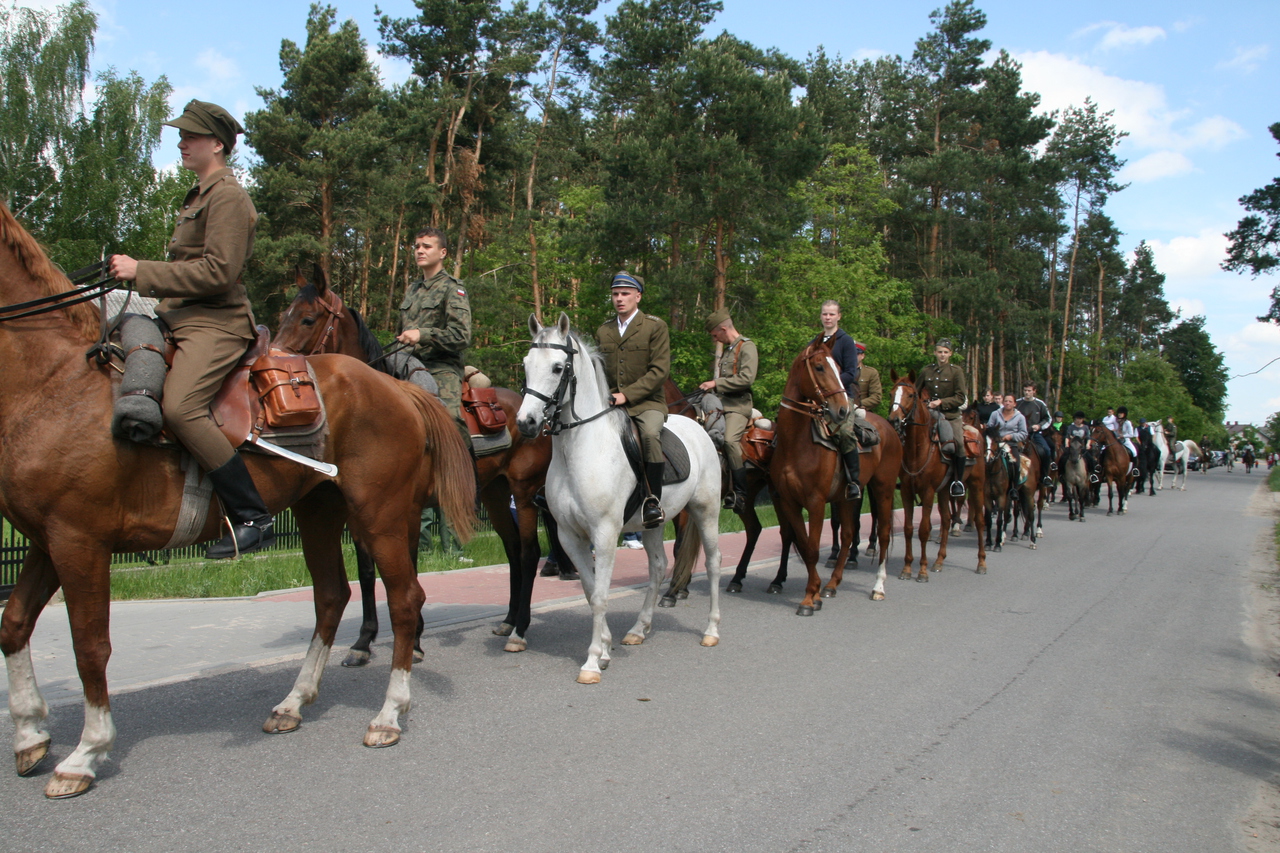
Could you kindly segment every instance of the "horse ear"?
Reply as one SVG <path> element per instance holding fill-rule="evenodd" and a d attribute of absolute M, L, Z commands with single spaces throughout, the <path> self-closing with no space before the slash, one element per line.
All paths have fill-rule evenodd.
<path fill-rule="evenodd" d="M 897 372 L 895 368 L 891 368 L 890 373 L 891 381 L 895 383 L 897 382 L 899 378 Z"/>
<path fill-rule="evenodd" d="M 558 330 L 562 336 L 567 337 L 570 333 L 571 324 L 570 323 L 570 319 L 566 313 L 562 311 L 558 320 Z"/>
<path fill-rule="evenodd" d="M 301 272 L 300 268 L 295 265 L 295 286 L 300 289 L 306 285 L 307 281 Z"/>
<path fill-rule="evenodd" d="M 326 293 L 329 289 L 329 276 L 318 261 L 313 263 L 313 274 L 316 287 L 318 292 L 322 295 Z"/>
<path fill-rule="evenodd" d="M 531 335 L 531 337 L 536 337 L 538 333 L 542 330 L 543 326 L 538 320 L 536 314 L 530 313 L 528 320 L 528 324 Z"/>

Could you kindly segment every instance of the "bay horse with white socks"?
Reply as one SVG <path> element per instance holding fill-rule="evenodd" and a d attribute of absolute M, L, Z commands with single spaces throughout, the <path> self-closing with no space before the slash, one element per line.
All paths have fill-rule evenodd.
<path fill-rule="evenodd" d="M 637 621 L 621 642 L 626 645 L 640 645 L 649 633 L 666 564 L 662 527 L 643 529 L 639 506 L 625 518 L 626 505 L 639 481 L 625 454 L 624 433 L 633 428 L 624 410 L 612 407 L 601 361 L 588 344 L 570 329 L 569 317 L 562 313 L 556 325 L 543 327 L 533 315 L 528 321 L 533 343 L 524 360 L 526 379 L 525 395 L 516 420 L 526 438 L 537 436 L 547 424 L 552 434 L 552 458 L 547 474 L 546 493 L 550 510 L 557 520 L 561 546 L 577 566 L 592 613 L 592 637 L 587 658 L 578 675 L 578 683 L 598 683 L 609 663 L 612 638 L 606 616 L 619 532 L 640 531 L 648 557 L 650 579 Z M 720 556 L 718 530 L 721 487 L 720 463 L 712 440 L 696 421 L 681 416 L 667 419 L 666 429 L 682 443 L 690 461 L 686 479 L 663 487 L 662 505 L 669 518 L 688 509 L 690 522 L 677 553 L 672 585 L 677 587 L 692 570 L 700 544 L 705 553 L 710 592 L 710 616 L 701 644 L 708 647 L 719 644 Z"/>
<path fill-rule="evenodd" d="M 0 511 L 31 543 L 0 625 L 0 644 L 7 670 L 17 772 L 30 774 L 50 751 L 51 737 L 43 726 L 49 710 L 36 683 L 29 642 L 41 611 L 60 586 L 64 592 L 77 665 L 84 690 L 84 724 L 79 746 L 58 764 L 44 791 L 52 799 L 79 795 L 90 788 L 116 737 L 105 674 L 110 653 L 111 554 L 165 548 L 179 521 L 185 481 L 179 451 L 112 438 L 112 406 L 120 375 L 84 355 L 99 336 L 100 316 L 89 304 L 70 305 L 58 295 L 79 295 L 4 206 L 0 204 L 0 304 L 0 358 L 7 370 L 0 386 Z M 413 635 L 424 595 L 408 552 L 419 512 L 433 490 L 460 536 L 468 536 L 474 523 L 474 491 L 469 457 L 447 411 L 428 395 L 343 356 L 320 356 L 309 361 L 326 404 L 329 432 L 323 460 L 339 467 L 337 477 L 273 456 L 246 454 L 246 462 L 270 512 L 294 508 L 314 589 L 316 627 L 297 680 L 262 728 L 269 733 L 292 731 L 301 724 L 301 706 L 314 701 L 349 591 L 339 539 L 344 523 L 375 557 L 386 586 L 395 638 L 390 679 L 382 708 L 367 727 L 365 746 L 389 746 L 400 739 L 399 716 L 409 709 Z M 214 503 L 196 541 L 217 538 L 223 520 Z M 49 312 L 30 317 L 13 304 L 44 299 Z"/>
<path fill-rule="evenodd" d="M 900 579 L 911 579 L 914 559 L 912 542 L 915 509 L 918 504 L 921 510 L 919 537 L 921 554 L 917 582 L 929 582 L 927 547 L 932 529 L 931 516 L 935 499 L 947 478 L 950 467 L 935 436 L 932 417 L 928 409 L 929 394 L 928 387 L 917 391 L 914 371 L 901 378 L 891 370 L 891 378 L 894 382 L 889 420 L 902 438 L 903 458 L 899 479 L 899 486 L 904 515 L 905 559 Z M 940 536 L 938 554 L 932 570 L 940 571 L 945 560 L 953 510 L 952 501 L 947 495 L 939 502 L 940 522 Z"/>

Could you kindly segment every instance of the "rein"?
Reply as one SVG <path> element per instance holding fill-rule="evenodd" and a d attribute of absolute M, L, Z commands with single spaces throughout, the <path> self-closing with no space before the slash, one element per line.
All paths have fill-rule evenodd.
<path fill-rule="evenodd" d="M 817 421 L 827 417 L 830 409 L 827 399 L 845 391 L 843 386 L 831 391 L 823 391 L 814 373 L 812 364 L 809 358 L 812 347 L 811 343 L 806 349 L 804 356 L 805 366 L 810 383 L 818 397 L 818 400 L 795 400 L 784 395 L 780 398 L 780 407 L 799 413 Z"/>
<path fill-rule="evenodd" d="M 110 264 L 108 259 L 73 272 L 69 277 L 75 287 L 71 290 L 12 305 L 0 307 L 0 322 L 26 318 L 52 312 L 67 307 L 96 299 L 122 286 L 122 282 L 116 280 L 108 274 L 94 281 L 90 281 Z"/>
<path fill-rule="evenodd" d="M 543 419 L 544 423 L 550 423 L 549 432 L 553 436 L 593 421 L 617 409 L 611 404 L 601 411 L 589 417 L 578 419 L 573 404 L 576 393 L 577 379 L 573 365 L 574 357 L 581 352 L 570 343 L 563 344 L 532 342 L 531 349 L 555 349 L 565 352 L 569 357 L 556 389 L 550 397 L 525 385 L 522 389 L 522 394 L 530 395 L 544 402 Z M 560 418 L 563 410 L 566 391 L 569 395 L 569 422 L 562 422 Z"/>
<path fill-rule="evenodd" d="M 914 392 L 911 407 L 904 412 L 904 417 L 895 424 L 895 429 L 906 447 L 906 432 L 908 427 L 922 427 L 927 429 L 932 426 L 929 422 L 917 423 L 912 420 L 918 404 L 924 399 L 923 395 Z M 931 463 L 936 442 L 932 441 L 931 437 L 927 442 L 928 450 L 919 469 L 912 471 L 908 468 L 905 453 L 901 466 L 901 471 L 909 477 L 914 478 L 921 474 Z M 912 387 L 908 384 L 901 384 L 896 387 Z M 902 408 L 899 402 L 898 407 Z"/>

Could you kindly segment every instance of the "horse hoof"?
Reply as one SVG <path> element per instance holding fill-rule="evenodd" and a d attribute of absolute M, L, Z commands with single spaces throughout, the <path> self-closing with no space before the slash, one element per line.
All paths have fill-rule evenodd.
<path fill-rule="evenodd" d="M 687 588 L 683 588 L 676 595 L 677 600 L 685 600 L 689 597 L 689 593 Z"/>
<path fill-rule="evenodd" d="M 658 602 L 658 607 L 668 608 L 672 608 L 676 606 L 676 598 L 672 596 L 667 595 L 660 598 Z"/>
<path fill-rule="evenodd" d="M 370 748 L 383 748 L 392 746 L 399 743 L 401 731 L 398 727 L 383 725 L 376 725 L 370 724 L 363 738 L 363 746 Z"/>
<path fill-rule="evenodd" d="M 873 546 L 867 548 L 865 552 L 864 552 L 866 556 L 876 556 L 876 548 Z"/>
<path fill-rule="evenodd" d="M 346 667 L 359 667 L 367 665 L 370 661 L 371 657 L 371 652 L 351 649 L 340 665 Z"/>
<path fill-rule="evenodd" d="M 587 670 L 581 670 L 577 678 L 577 683 L 584 684 L 598 684 L 601 680 L 601 673 Z"/>
<path fill-rule="evenodd" d="M 781 584 L 776 582 L 770 584 L 766 590 L 767 594 L 782 594 L 783 589 Z"/>
<path fill-rule="evenodd" d="M 263 725 L 263 732 L 270 734 L 289 733 L 297 730 L 301 726 L 302 719 L 294 715 L 273 711 L 270 717 Z"/>
<path fill-rule="evenodd" d="M 700 643 L 701 646 L 706 647 L 713 647 L 718 645 L 719 641 L 718 637 L 710 635 L 704 635 Z"/>
<path fill-rule="evenodd" d="M 645 639 L 643 635 L 635 633 L 627 633 L 621 642 L 624 645 L 639 645 L 643 643 Z"/>
<path fill-rule="evenodd" d="M 985 575 L 987 572 L 987 568 L 984 564 L 978 566 L 976 570 L 976 574 Z"/>
<path fill-rule="evenodd" d="M 916 577 L 916 581 L 920 583 L 925 583 L 929 582 L 929 576 L 926 574 L 922 574 Z"/>
<path fill-rule="evenodd" d="M 825 568 L 830 569 L 834 569 L 836 565 L 836 557 L 833 556 L 827 559 L 825 563 Z"/>
<path fill-rule="evenodd" d="M 998 545 L 995 545 L 992 549 L 993 553 L 998 553 L 1002 551 L 1002 546 Z"/>
<path fill-rule="evenodd" d="M 870 595 L 870 599 L 873 601 L 881 601 L 885 600 L 885 594 L 880 591 L 873 591 Z"/>
<path fill-rule="evenodd" d="M 55 771 L 54 775 L 46 785 L 44 795 L 50 799 L 64 799 L 76 797 L 88 791 L 94 782 L 94 777 L 89 775 L 63 773 Z"/>
<path fill-rule="evenodd" d="M 26 748 L 15 753 L 16 771 L 20 777 L 30 775 L 48 754 L 52 738 L 46 738 L 41 742 Z"/>
<path fill-rule="evenodd" d="M 1037 544 L 1033 542 L 1029 545 L 1030 550 L 1037 550 Z"/>
<path fill-rule="evenodd" d="M 813 616 L 815 612 L 815 608 L 810 606 L 800 605 L 796 611 L 796 615 L 808 617 L 809 616 Z"/>
<path fill-rule="evenodd" d="M 832 598 L 836 596 L 837 590 L 834 588 L 824 588 L 821 593 L 821 598 Z"/>
<path fill-rule="evenodd" d="M 527 647 L 527 641 L 523 638 L 515 637 L 511 637 L 504 646 L 504 651 L 514 653 L 526 651 Z"/>
<path fill-rule="evenodd" d="M 564 581 L 576 581 L 580 580 L 580 574 L 575 570 L 571 571 L 564 571 L 559 574 L 559 580 Z"/>
<path fill-rule="evenodd" d="M 510 636 L 514 629 L 514 625 L 504 622 L 492 629 L 492 633 L 497 636 Z"/>
<path fill-rule="evenodd" d="M 735 580 L 730 582 L 726 587 L 725 591 L 728 593 L 742 593 L 742 586 L 741 582 Z"/>
<path fill-rule="evenodd" d="M 414 663 L 422 663 L 425 659 L 425 652 L 420 648 L 415 647 L 412 653 L 412 658 Z"/>
<path fill-rule="evenodd" d="M 814 601 L 813 606 L 814 611 L 821 611 L 823 607 L 823 602 L 819 599 Z"/>

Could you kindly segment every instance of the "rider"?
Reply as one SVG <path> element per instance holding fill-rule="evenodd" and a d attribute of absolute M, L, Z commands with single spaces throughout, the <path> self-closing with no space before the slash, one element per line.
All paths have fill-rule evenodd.
<path fill-rule="evenodd" d="M 465 364 L 465 352 L 472 342 L 471 312 L 466 291 L 460 282 L 444 271 L 443 265 L 448 253 L 448 240 L 443 230 L 427 227 L 416 233 L 413 246 L 415 261 L 423 277 L 410 285 L 400 307 L 399 328 L 396 340 L 413 348 L 411 353 L 419 359 L 437 382 L 439 399 L 454 418 L 466 446 L 471 447 L 469 431 L 461 416 L 461 385 Z"/>
<path fill-rule="evenodd" d="M 927 366 L 921 371 L 916 382 L 917 391 L 928 388 L 932 396 L 928 405 L 934 417 L 942 452 L 950 457 L 952 470 L 951 496 L 959 498 L 967 495 L 963 481 L 966 456 L 963 438 L 963 429 L 960 419 L 966 396 L 964 390 L 966 383 L 963 372 L 959 366 L 950 363 L 953 348 L 950 339 L 940 339 L 935 346 L 935 363 Z"/>
<path fill-rule="evenodd" d="M 1037 452 L 1041 462 L 1042 479 L 1041 484 L 1047 486 L 1053 484 L 1049 472 L 1057 470 L 1057 464 L 1052 459 L 1052 452 L 1047 440 L 1042 432 L 1051 427 L 1051 417 L 1046 404 L 1035 395 L 1036 387 L 1033 382 L 1025 382 L 1023 388 L 1023 396 L 1017 403 L 1017 407 L 1026 419 L 1032 443 Z"/>
<path fill-rule="evenodd" d="M 1138 437 L 1137 431 L 1132 422 L 1129 421 L 1127 407 L 1121 406 L 1116 409 L 1115 420 L 1116 426 L 1113 431 L 1130 455 L 1130 476 L 1137 476 L 1138 472 L 1136 464 L 1136 450 L 1132 440 Z"/>
<path fill-rule="evenodd" d="M 596 332 L 613 406 L 624 406 L 639 430 L 644 464 L 644 480 L 647 495 L 642 508 L 642 522 L 646 529 L 657 528 L 666 521 L 660 502 L 665 462 L 661 447 L 661 431 L 667 415 L 664 387 L 671 365 L 669 331 L 665 321 L 637 310 L 645 288 L 643 278 L 621 270 L 612 277 L 611 296 L 616 318 L 605 322 Z"/>
<path fill-rule="evenodd" d="M 231 530 L 208 549 L 206 557 L 220 559 L 274 545 L 273 521 L 242 458 L 214 422 L 210 406 L 225 377 L 234 369 L 255 337 L 255 320 L 241 274 L 253 250 L 257 211 L 226 162 L 244 128 L 221 106 L 192 99 L 179 117 L 164 123 L 179 129 L 182 166 L 194 172 L 200 181 L 185 195 L 168 248 L 168 261 L 138 261 L 124 254 L 111 257 L 110 272 L 117 280 L 134 281 L 140 296 L 162 298 L 155 312 L 166 325 L 177 349 L 165 380 L 162 406 L 165 425 L 206 471 L 226 513 Z"/>
<path fill-rule="evenodd" d="M 859 403 L 859 360 L 857 354 L 857 345 L 853 338 L 839 328 L 841 313 L 839 303 L 834 300 L 827 300 L 820 307 L 821 334 L 815 337 L 811 343 L 825 343 L 830 346 L 832 358 L 840 370 L 840 377 L 850 401 L 849 410 L 844 420 L 837 426 L 833 439 L 839 449 L 846 471 L 846 499 L 855 500 L 861 497 L 859 449 L 855 433 L 855 408 Z"/>
<path fill-rule="evenodd" d="M 1002 399 L 1002 405 L 990 415 L 985 425 L 986 431 L 996 430 L 998 440 L 1009 445 L 1014 452 L 1012 456 L 1006 456 L 1006 465 L 1010 470 L 1010 478 L 1017 480 L 1017 469 L 1020 464 L 1017 459 L 1017 455 L 1028 435 L 1028 430 L 1025 418 L 1016 406 L 1016 400 L 1012 394 L 1006 394 Z"/>
<path fill-rule="evenodd" d="M 986 387 L 982 394 L 982 400 L 976 404 L 975 408 L 979 425 L 984 427 L 989 424 L 992 415 L 1001 408 L 1001 400 L 994 396 L 991 387 Z"/>
<path fill-rule="evenodd" d="M 746 473 L 742 455 L 741 440 L 750 420 L 753 402 L 751 388 L 758 371 L 758 355 L 755 343 L 741 335 L 736 329 L 729 313 L 722 309 L 712 313 L 707 319 L 705 326 L 709 336 L 723 347 L 717 370 L 718 378 L 702 382 L 698 388 L 719 395 L 724 407 L 725 429 L 724 452 L 732 483 L 732 494 L 725 497 L 725 506 L 740 514 L 746 509 Z"/>
<path fill-rule="evenodd" d="M 858 356 L 858 379 L 859 399 L 858 404 L 862 410 L 857 416 L 865 418 L 865 411 L 876 411 L 882 399 L 883 388 L 878 370 L 865 364 L 866 347 L 862 342 L 856 342 L 855 346 Z"/>
<path fill-rule="evenodd" d="M 1174 421 L 1174 416 L 1170 415 L 1166 417 L 1167 425 L 1165 429 L 1166 440 L 1171 450 L 1177 441 L 1177 427 Z"/>
<path fill-rule="evenodd" d="M 1077 410 L 1073 415 L 1073 422 L 1065 426 L 1062 433 L 1065 447 L 1069 449 L 1074 443 L 1083 442 L 1082 456 L 1085 461 L 1090 483 L 1098 483 L 1098 478 L 1095 471 L 1096 463 L 1091 452 L 1093 446 L 1092 431 L 1085 422 L 1085 412 Z"/>

